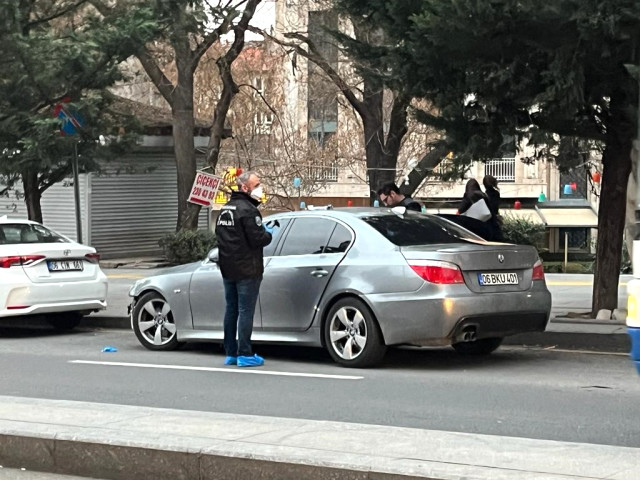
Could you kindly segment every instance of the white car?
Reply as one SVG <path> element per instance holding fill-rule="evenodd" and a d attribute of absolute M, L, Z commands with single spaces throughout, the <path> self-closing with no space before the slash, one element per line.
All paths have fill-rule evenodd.
<path fill-rule="evenodd" d="M 99 267 L 99 255 L 94 248 L 77 243 L 64 236 L 50 230 L 39 223 L 27 220 L 13 219 L 3 216 L 0 220 L 0 319 L 28 315 L 43 315 L 50 324 L 59 329 L 71 329 L 78 325 L 83 315 L 106 308 L 108 281 L 106 276 Z"/>

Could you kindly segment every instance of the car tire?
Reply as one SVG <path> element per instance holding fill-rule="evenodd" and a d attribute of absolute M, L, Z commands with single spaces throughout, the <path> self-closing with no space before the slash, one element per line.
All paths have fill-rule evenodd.
<path fill-rule="evenodd" d="M 374 366 L 381 361 L 387 351 L 378 324 L 372 313 L 365 303 L 356 298 L 344 298 L 335 303 L 328 312 L 324 326 L 324 334 L 325 346 L 333 360 L 341 366 L 353 368 L 362 368 Z"/>
<path fill-rule="evenodd" d="M 152 291 L 141 296 L 136 302 L 132 314 L 134 332 L 140 343 L 149 350 L 160 351 L 174 350 L 180 345 L 177 336 L 177 330 L 172 312 L 169 303 L 158 293 Z"/>
<path fill-rule="evenodd" d="M 504 338 L 496 337 L 494 338 L 489 338 L 481 339 L 470 342 L 453 343 L 452 346 L 456 351 L 458 353 L 462 355 L 487 355 L 495 351 L 501 344 Z"/>
<path fill-rule="evenodd" d="M 79 325 L 83 317 L 82 313 L 78 312 L 66 312 L 62 313 L 48 315 L 46 316 L 46 320 L 55 330 L 64 331 L 69 331 L 73 329 Z"/>

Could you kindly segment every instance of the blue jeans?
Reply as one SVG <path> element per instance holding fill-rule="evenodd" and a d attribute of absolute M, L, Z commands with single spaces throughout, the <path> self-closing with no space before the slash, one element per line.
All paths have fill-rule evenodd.
<path fill-rule="evenodd" d="M 234 281 L 223 279 L 226 305 L 224 320 L 224 347 L 227 356 L 252 356 L 251 338 L 253 327 L 253 318 L 258 297 L 260 284 L 262 279 L 249 279 Z"/>

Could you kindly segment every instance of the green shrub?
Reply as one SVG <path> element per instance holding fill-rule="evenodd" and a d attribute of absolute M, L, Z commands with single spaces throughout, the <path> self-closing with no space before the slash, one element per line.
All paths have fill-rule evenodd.
<path fill-rule="evenodd" d="M 515 217 L 507 213 L 503 218 L 502 233 L 505 242 L 524 245 L 532 245 L 539 249 L 544 249 L 545 233 L 545 227 L 539 223 L 535 223 L 525 219 Z"/>
<path fill-rule="evenodd" d="M 216 237 L 212 232 L 205 230 L 181 230 L 180 232 L 168 234 L 159 240 L 159 244 L 163 251 L 167 261 L 173 264 L 184 264 L 204 259 L 212 248 L 216 246 Z"/>

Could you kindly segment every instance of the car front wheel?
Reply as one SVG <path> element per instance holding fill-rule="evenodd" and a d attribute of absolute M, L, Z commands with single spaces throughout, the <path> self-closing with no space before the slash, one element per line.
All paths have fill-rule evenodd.
<path fill-rule="evenodd" d="M 173 350 L 178 347 L 177 331 L 174 319 L 169 303 L 159 294 L 155 292 L 149 292 L 140 297 L 136 303 L 132 313 L 133 317 L 133 325 L 134 331 L 140 343 L 145 347 L 151 350 Z"/>
<path fill-rule="evenodd" d="M 336 303 L 329 312 L 324 330 L 326 348 L 333 359 L 342 366 L 356 368 L 370 367 L 380 362 L 386 351 L 378 325 L 373 315 L 363 302 L 355 298 L 345 298 Z"/>
<path fill-rule="evenodd" d="M 465 342 L 455 343 L 451 346 L 456 350 L 457 353 L 464 355 L 487 355 L 493 352 L 501 345 L 503 338 L 491 338 L 481 339 L 470 342 Z"/>

